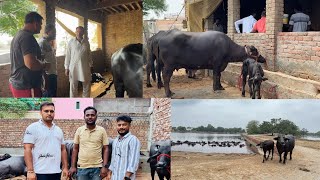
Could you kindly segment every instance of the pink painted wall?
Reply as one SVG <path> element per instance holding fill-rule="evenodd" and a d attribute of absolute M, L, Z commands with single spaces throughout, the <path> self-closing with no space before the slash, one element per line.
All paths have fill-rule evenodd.
<path fill-rule="evenodd" d="M 83 119 L 84 115 L 83 116 L 83 111 L 86 107 L 91 106 L 93 106 L 93 98 L 52 98 L 52 101 L 55 105 L 55 119 Z M 76 109 L 76 103 L 79 102 L 79 109 Z"/>

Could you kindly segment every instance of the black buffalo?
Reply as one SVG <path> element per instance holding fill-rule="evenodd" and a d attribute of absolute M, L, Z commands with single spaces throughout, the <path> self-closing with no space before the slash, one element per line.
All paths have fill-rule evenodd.
<path fill-rule="evenodd" d="M 150 148 L 149 158 L 147 162 L 150 163 L 151 173 L 152 180 L 154 180 L 155 171 L 157 171 L 158 176 L 160 180 L 164 180 L 164 176 L 168 180 L 171 178 L 171 144 L 170 140 L 166 140 L 168 141 L 161 141 L 153 143 L 152 144 Z"/>
<path fill-rule="evenodd" d="M 280 157 L 279 162 L 280 163 L 282 162 L 281 155 L 282 157 L 282 153 L 284 153 L 283 160 L 283 164 L 287 163 L 286 162 L 288 152 L 290 152 L 290 160 L 292 160 L 292 154 L 295 144 L 295 140 L 294 136 L 289 135 L 287 136 L 281 135 L 281 134 L 277 136 L 279 137 L 274 138 L 274 140 L 277 140 L 276 146 L 278 151 L 279 157 Z"/>
<path fill-rule="evenodd" d="M 156 81 L 156 77 L 155 70 L 156 69 L 158 69 L 156 70 L 161 72 L 161 66 L 158 66 L 155 68 L 154 63 L 156 61 L 158 65 L 159 56 L 159 41 L 163 36 L 165 33 L 165 31 L 159 31 L 159 32 L 148 39 L 147 44 L 147 50 L 148 48 L 147 57 L 148 59 L 146 68 L 147 74 L 147 87 L 152 87 L 150 80 L 150 75 L 152 72 L 152 78 L 155 82 Z M 160 76 L 157 77 L 157 82 L 158 88 L 164 87 Z"/>
<path fill-rule="evenodd" d="M 261 95 L 260 91 L 261 89 L 261 85 L 262 81 L 264 81 L 268 79 L 264 77 L 264 72 L 262 67 L 256 60 L 251 58 L 247 58 L 247 59 L 243 61 L 242 70 L 242 96 L 245 97 L 245 88 L 247 77 L 247 75 L 249 75 L 248 86 L 249 84 L 250 97 L 253 99 L 255 99 L 257 93 L 257 98 L 260 99 L 261 99 Z M 264 58 L 260 58 L 261 60 L 265 62 L 265 60 Z"/>
<path fill-rule="evenodd" d="M 0 161 L 0 179 L 4 179 L 11 178 L 18 176 L 25 175 L 26 177 L 27 171 L 27 170 L 24 159 L 24 156 L 13 156 L 9 158 L 2 161 Z"/>
<path fill-rule="evenodd" d="M 270 153 L 272 153 L 271 160 L 273 159 L 274 149 L 274 141 L 272 140 L 268 140 L 261 142 L 258 144 L 256 145 L 261 147 L 259 148 L 262 148 L 264 153 L 263 160 L 263 164 L 265 160 L 267 161 L 270 155 Z M 268 155 L 266 158 L 266 153 L 268 150 Z"/>
<path fill-rule="evenodd" d="M 114 83 L 116 92 L 116 97 L 124 97 L 124 93 L 126 90 L 128 97 L 142 97 L 143 66 L 142 44 L 138 43 L 139 44 L 130 44 L 120 49 L 113 54 L 111 58 L 111 66 L 113 78 Z"/>
<path fill-rule="evenodd" d="M 165 93 L 167 97 L 171 97 L 173 94 L 169 87 L 170 79 L 174 70 L 182 68 L 191 69 L 213 69 L 213 90 L 224 90 L 220 83 L 221 73 L 227 66 L 229 62 L 241 62 L 250 57 L 256 57 L 259 62 L 265 60 L 253 46 L 241 46 L 232 41 L 228 36 L 223 33 L 215 31 L 199 32 L 183 32 L 176 30 L 171 30 L 166 32 L 159 42 L 159 59 L 158 64 L 163 66 L 163 70 L 162 74 L 164 82 Z M 157 72 L 158 76 L 159 72 Z"/>

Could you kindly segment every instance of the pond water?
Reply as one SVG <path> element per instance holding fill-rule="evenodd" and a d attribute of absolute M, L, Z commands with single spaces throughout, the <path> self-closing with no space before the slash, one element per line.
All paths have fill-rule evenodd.
<path fill-rule="evenodd" d="M 315 141 L 320 141 L 320 137 L 316 136 L 306 136 L 301 139 L 303 139 Z"/>
<path fill-rule="evenodd" d="M 242 138 L 240 134 L 220 134 L 198 133 L 178 133 L 175 132 L 171 133 L 171 140 L 174 142 L 180 141 L 182 142 L 186 141 L 197 142 L 201 142 L 203 141 L 207 143 L 205 144 L 195 144 L 194 146 L 186 144 L 185 143 L 181 145 L 175 145 L 171 147 L 172 152 L 173 151 L 195 152 L 210 153 L 235 153 L 248 154 L 253 153 L 245 144 L 245 142 L 243 138 Z M 218 144 L 222 144 L 228 142 L 233 142 L 231 141 L 236 142 L 236 146 L 235 147 L 233 143 L 228 143 L 232 145 L 230 147 L 226 146 L 225 147 L 217 145 Z M 208 145 L 208 141 L 210 141 L 210 143 L 212 145 Z M 212 143 L 213 141 L 216 146 L 215 145 L 214 147 Z M 240 147 L 241 144 L 244 147 Z"/>

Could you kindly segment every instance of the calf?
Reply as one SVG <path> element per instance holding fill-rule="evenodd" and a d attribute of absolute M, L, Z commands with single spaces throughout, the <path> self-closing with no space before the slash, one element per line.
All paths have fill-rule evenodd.
<path fill-rule="evenodd" d="M 273 139 L 278 141 L 277 142 L 276 145 L 280 159 L 279 162 L 280 163 L 282 162 L 281 155 L 282 157 L 282 153 L 284 153 L 283 162 L 284 165 L 286 162 L 288 152 L 290 152 L 290 160 L 292 160 L 292 154 L 295 144 L 295 140 L 294 136 L 288 135 L 290 136 L 284 136 L 280 134 L 281 135 L 277 135 L 279 136 Z"/>
<path fill-rule="evenodd" d="M 274 149 L 274 142 L 271 140 L 266 140 L 262 142 L 261 142 L 258 144 L 256 145 L 261 147 L 259 148 L 262 148 L 264 152 L 263 161 L 262 163 L 264 163 L 265 159 L 267 161 L 269 157 L 271 151 L 272 153 L 271 160 L 273 159 Z M 268 150 L 268 157 L 266 157 L 266 153 Z"/>
<path fill-rule="evenodd" d="M 113 78 L 114 83 L 116 92 L 116 97 L 124 97 L 124 93 L 126 90 L 128 97 L 142 97 L 143 69 L 142 45 L 142 44 L 130 44 L 120 49 L 113 54 L 111 58 L 111 66 Z"/>
<path fill-rule="evenodd" d="M 242 70 L 242 92 L 242 96 L 245 97 L 245 88 L 247 77 L 247 75 L 249 75 L 249 79 L 248 82 L 250 93 L 250 97 L 252 97 L 252 99 L 255 99 L 257 93 L 257 98 L 260 99 L 261 99 L 260 88 L 261 90 L 261 85 L 262 81 L 264 81 L 268 79 L 262 76 L 264 76 L 264 72 L 262 66 L 255 60 L 251 58 L 247 58 L 247 59 L 243 61 Z"/>
<path fill-rule="evenodd" d="M 164 176 L 168 180 L 170 179 L 171 173 L 170 167 L 171 161 L 171 144 L 170 140 L 166 140 L 168 141 L 160 141 L 152 144 L 150 148 L 149 158 L 146 162 L 150 163 L 151 173 L 152 180 L 154 180 L 155 171 L 157 171 L 158 176 L 160 180 L 164 180 Z"/>

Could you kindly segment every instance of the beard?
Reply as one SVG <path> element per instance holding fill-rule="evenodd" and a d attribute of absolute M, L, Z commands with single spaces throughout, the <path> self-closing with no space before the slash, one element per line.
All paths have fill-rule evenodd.
<path fill-rule="evenodd" d="M 89 125 L 95 125 L 95 121 L 91 122 L 86 121 L 86 124 Z"/>
<path fill-rule="evenodd" d="M 118 131 L 119 135 L 124 136 L 129 132 L 129 130 L 125 130 L 127 131 L 120 133 L 122 132 Z"/>

